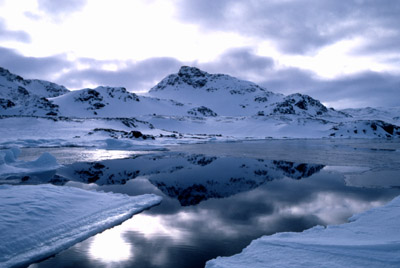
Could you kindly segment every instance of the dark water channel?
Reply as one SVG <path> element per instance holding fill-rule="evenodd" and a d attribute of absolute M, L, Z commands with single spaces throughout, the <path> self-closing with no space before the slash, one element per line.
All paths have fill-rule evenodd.
<path fill-rule="evenodd" d="M 334 165 L 329 165 L 329 152 L 326 158 L 310 162 L 307 156 L 301 157 L 302 153 L 289 161 L 283 155 L 275 160 L 273 156 L 234 154 L 206 153 L 200 149 L 200 155 L 193 147 L 189 150 L 132 154 L 128 158 L 68 163 L 57 171 L 12 178 L 22 184 L 49 183 L 134 195 L 153 193 L 163 196 L 162 204 L 133 217 L 122 224 L 77 244 L 51 258 L 30 266 L 31 267 L 203 267 L 206 261 L 219 256 L 228 256 L 238 253 L 254 239 L 264 235 L 288 231 L 299 232 L 317 225 L 339 224 L 345 222 L 352 215 L 386 203 L 400 194 L 399 164 L 395 159 L 400 156 L 398 151 L 361 150 L 359 161 L 340 158 L 340 153 L 329 150 L 337 156 Z M 382 164 L 382 152 L 389 159 L 386 166 Z M 317 148 L 302 148 L 310 154 Z M 379 182 L 373 174 L 380 176 Z M 219 147 L 213 147 L 216 153 Z M 362 161 L 363 157 L 369 161 Z"/>

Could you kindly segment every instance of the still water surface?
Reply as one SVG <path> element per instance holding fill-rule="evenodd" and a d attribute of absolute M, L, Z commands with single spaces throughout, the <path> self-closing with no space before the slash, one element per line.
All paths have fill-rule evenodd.
<path fill-rule="evenodd" d="M 120 152 L 123 158 L 116 152 L 111 156 L 103 157 L 92 150 L 74 148 L 77 154 L 92 156 L 79 158 L 79 162 L 71 161 L 75 158 L 69 148 L 52 149 L 55 155 L 64 156 L 64 167 L 54 172 L 43 174 L 32 174 L 21 183 L 51 183 L 132 195 L 154 193 L 164 197 L 161 204 L 133 217 L 122 224 L 90 238 L 50 258 L 29 267 L 203 267 L 207 260 L 220 256 L 228 256 L 238 253 L 254 239 L 264 235 L 287 231 L 299 232 L 316 225 L 341 224 L 352 215 L 386 203 L 400 194 L 400 154 L 397 150 L 399 143 L 349 142 L 327 143 L 323 141 L 262 141 L 246 143 L 191 145 L 170 148 L 169 152 Z M 24 151 L 22 157 L 33 157 L 32 152 Z"/>

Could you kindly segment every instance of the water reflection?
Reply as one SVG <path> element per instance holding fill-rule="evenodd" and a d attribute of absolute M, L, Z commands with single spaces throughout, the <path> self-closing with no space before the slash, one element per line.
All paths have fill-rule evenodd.
<path fill-rule="evenodd" d="M 308 177 L 321 170 L 325 166 L 284 161 L 231 157 L 213 157 L 193 154 L 171 153 L 138 155 L 128 159 L 108 160 L 93 162 L 79 162 L 67 165 L 55 171 L 43 173 L 26 174 L 20 179 L 21 183 L 50 183 L 62 185 L 70 181 L 76 181 L 90 184 L 105 185 L 125 184 L 129 181 L 138 177 L 146 178 L 166 195 L 179 200 L 182 206 L 195 205 L 210 198 L 222 198 L 254 189 L 265 183 L 287 177 L 297 180 Z"/>
<path fill-rule="evenodd" d="M 317 225 L 322 225 L 343 223 L 352 215 L 383 204 L 400 194 L 400 189 L 384 188 L 349 187 L 344 183 L 347 175 L 357 175 L 373 171 L 373 168 L 351 168 L 329 167 L 307 163 L 237 157 L 220 157 L 195 154 L 162 152 L 155 154 L 137 155 L 127 159 L 72 163 L 52 173 L 30 175 L 28 179 L 12 178 L 20 183 L 51 183 L 132 195 L 155 193 L 163 196 L 163 201 L 160 205 L 133 217 L 122 224 L 86 240 L 59 254 L 32 267 L 203 267 L 206 261 L 220 255 L 225 256 L 238 253 L 254 239 L 264 235 L 287 231 L 302 231 Z"/>
<path fill-rule="evenodd" d="M 132 251 L 133 253 L 132 245 L 126 241 L 122 236 L 121 231 L 115 228 L 104 231 L 101 236 L 96 236 L 93 240 L 89 248 L 89 253 L 90 257 L 96 260 L 107 263 L 123 262 L 128 260 L 133 257 Z"/>

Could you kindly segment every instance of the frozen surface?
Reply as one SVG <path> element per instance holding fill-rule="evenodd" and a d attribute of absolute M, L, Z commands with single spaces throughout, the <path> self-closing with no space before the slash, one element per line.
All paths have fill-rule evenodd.
<path fill-rule="evenodd" d="M 239 254 L 229 257 L 219 257 L 208 262 L 206 267 L 210 268 L 235 267 L 400 267 L 400 233 L 398 229 L 400 222 L 400 197 L 396 197 L 392 202 L 382 207 L 376 208 L 349 218 L 350 222 L 342 225 L 324 227 L 318 226 L 300 233 L 280 233 L 255 240 Z"/>
<path fill-rule="evenodd" d="M 20 174 L 40 172 L 51 170 L 54 170 L 60 167 L 60 166 L 57 162 L 56 158 L 49 153 L 45 152 L 35 160 L 31 161 L 21 161 L 17 159 L 21 151 L 17 148 L 12 148 L 8 150 L 0 151 L 0 176 L 6 176 L 16 174 Z"/>
<path fill-rule="evenodd" d="M 20 186 L 0 185 L 0 201 L 1 205 L 0 216 L 0 235 L 1 239 L 0 250 L 0 267 L 5 267 L 25 265 L 50 256 L 70 246 L 108 228 L 121 223 L 133 215 L 161 202 L 161 197 L 151 194 L 131 197 L 126 195 L 89 191 L 71 187 L 46 185 Z"/>

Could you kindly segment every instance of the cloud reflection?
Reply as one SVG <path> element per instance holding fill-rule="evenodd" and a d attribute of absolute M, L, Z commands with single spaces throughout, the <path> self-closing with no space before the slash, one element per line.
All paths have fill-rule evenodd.
<path fill-rule="evenodd" d="M 121 233 L 118 229 L 113 228 L 105 231 L 99 235 L 95 236 L 90 245 L 89 254 L 92 259 L 98 260 L 106 263 L 123 262 L 133 258 L 133 254 L 132 243 L 126 242 Z"/>

